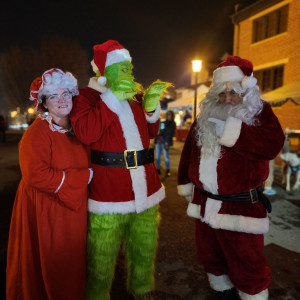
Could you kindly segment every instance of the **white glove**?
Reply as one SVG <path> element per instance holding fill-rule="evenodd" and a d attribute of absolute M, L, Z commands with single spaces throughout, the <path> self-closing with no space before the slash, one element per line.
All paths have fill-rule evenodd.
<path fill-rule="evenodd" d="M 192 195 L 187 195 L 189 196 L 185 196 L 185 197 L 188 202 L 192 202 Z"/>
<path fill-rule="evenodd" d="M 222 136 L 224 131 L 225 121 L 223 121 L 218 119 L 212 118 L 208 118 L 208 122 L 209 120 L 210 122 L 215 123 L 216 127 L 216 133 L 218 137 L 221 137 Z"/>
<path fill-rule="evenodd" d="M 90 183 L 93 177 L 93 169 L 92 168 L 88 168 L 90 172 L 90 175 L 89 179 L 88 184 Z"/>

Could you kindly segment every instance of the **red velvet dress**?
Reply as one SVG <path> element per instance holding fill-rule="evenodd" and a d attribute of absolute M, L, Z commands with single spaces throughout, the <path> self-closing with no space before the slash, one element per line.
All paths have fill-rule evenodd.
<path fill-rule="evenodd" d="M 87 186 L 90 174 L 88 167 L 88 157 L 84 147 L 75 136 L 69 136 L 65 133 L 50 130 L 48 121 L 38 118 L 26 131 L 19 145 L 19 156 L 22 178 L 18 188 L 15 200 L 11 222 L 7 255 L 7 300 L 16 299 L 28 299 L 32 300 L 51 299 L 55 300 L 64 299 L 84 299 L 85 279 L 86 218 L 87 194 Z"/>

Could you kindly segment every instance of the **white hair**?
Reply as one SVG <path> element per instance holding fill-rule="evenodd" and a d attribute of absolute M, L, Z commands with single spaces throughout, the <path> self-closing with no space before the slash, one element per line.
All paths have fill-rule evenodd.
<path fill-rule="evenodd" d="M 248 89 L 243 89 L 239 82 L 221 82 L 211 86 L 205 98 L 199 103 L 200 113 L 197 121 L 196 136 L 197 145 L 202 147 L 202 155 L 209 157 L 216 154 L 216 152 L 219 148 L 218 138 L 216 134 L 215 124 L 208 121 L 208 118 L 216 118 L 225 121 L 230 116 L 240 119 L 248 125 L 257 125 L 259 124 L 256 116 L 261 112 L 263 105 L 260 95 L 258 85 Z M 242 97 L 242 103 L 234 105 L 221 103 L 219 100 L 219 94 L 227 90 L 234 90 L 238 95 Z M 221 152 L 217 154 L 221 157 Z"/>
<path fill-rule="evenodd" d="M 42 96 L 51 94 L 54 91 L 59 88 L 63 88 L 67 89 L 71 92 L 73 96 L 78 95 L 77 81 L 75 77 L 69 72 L 64 73 L 64 72 L 59 69 L 56 69 L 58 70 L 51 73 L 47 73 L 48 71 L 45 72 L 43 76 L 43 83 L 42 88 L 38 93 L 38 97 L 40 101 L 42 98 Z"/>

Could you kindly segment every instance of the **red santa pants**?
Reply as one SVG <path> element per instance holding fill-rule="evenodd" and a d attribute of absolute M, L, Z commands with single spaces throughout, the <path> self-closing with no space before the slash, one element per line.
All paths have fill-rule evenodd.
<path fill-rule="evenodd" d="M 263 252 L 264 242 L 264 238 L 262 234 L 250 234 L 241 232 L 237 232 L 219 229 L 214 229 L 205 223 L 197 219 L 195 225 L 196 244 L 198 257 L 200 262 L 204 267 L 205 271 L 216 276 L 227 275 L 235 287 L 239 290 L 250 295 L 254 295 L 268 288 L 270 281 L 271 270 L 267 263 Z"/>

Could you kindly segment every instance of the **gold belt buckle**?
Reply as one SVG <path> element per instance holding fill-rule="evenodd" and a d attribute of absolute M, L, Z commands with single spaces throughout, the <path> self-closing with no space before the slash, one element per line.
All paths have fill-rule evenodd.
<path fill-rule="evenodd" d="M 259 201 L 257 191 L 256 189 L 250 189 L 249 192 L 251 200 L 251 203 L 257 203 Z M 255 201 L 252 193 L 254 190 L 256 195 L 256 199 Z"/>
<path fill-rule="evenodd" d="M 136 169 L 137 167 L 137 154 L 135 149 L 127 149 L 129 150 L 125 150 L 124 153 L 124 158 L 126 166 L 126 169 Z M 134 152 L 134 163 L 135 165 L 131 167 L 128 166 L 127 158 L 128 152 Z"/>

